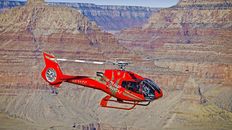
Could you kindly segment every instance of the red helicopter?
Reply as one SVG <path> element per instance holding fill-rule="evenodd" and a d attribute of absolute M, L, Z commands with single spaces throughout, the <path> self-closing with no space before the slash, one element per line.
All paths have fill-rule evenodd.
<path fill-rule="evenodd" d="M 57 62 L 58 61 L 70 61 L 82 63 L 89 63 L 101 65 L 107 62 L 91 61 L 77 60 L 59 59 L 54 56 L 47 53 L 43 53 L 44 59 L 46 65 L 41 74 L 44 80 L 48 82 L 52 86 L 52 90 L 55 90 L 55 93 L 58 94 L 57 88 L 59 88 L 62 82 L 66 82 L 75 84 L 83 86 L 100 90 L 108 94 L 101 101 L 100 105 L 103 107 L 119 109 L 128 110 L 134 109 L 136 105 L 145 106 L 149 105 L 151 101 L 153 101 L 163 96 L 162 90 L 157 86 L 155 82 L 147 78 L 144 78 L 135 73 L 125 70 L 125 67 L 130 63 L 121 61 L 112 63 L 119 66 L 119 69 L 111 70 L 105 70 L 105 72 L 96 72 L 97 77 L 79 76 L 75 76 L 63 74 Z M 129 104 L 129 107 L 121 107 L 109 105 L 108 102 L 114 102 L 122 104 Z M 114 96 L 115 100 L 112 99 Z"/>

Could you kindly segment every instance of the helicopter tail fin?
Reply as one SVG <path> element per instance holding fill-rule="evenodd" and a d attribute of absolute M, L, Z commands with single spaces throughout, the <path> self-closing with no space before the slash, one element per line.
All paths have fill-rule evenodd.
<path fill-rule="evenodd" d="M 45 67 L 41 73 L 41 75 L 45 81 L 46 81 L 51 85 L 57 88 L 59 87 L 63 80 L 64 75 L 63 74 L 55 58 L 55 56 L 49 54 L 44 52 L 43 54 L 45 65 Z"/>

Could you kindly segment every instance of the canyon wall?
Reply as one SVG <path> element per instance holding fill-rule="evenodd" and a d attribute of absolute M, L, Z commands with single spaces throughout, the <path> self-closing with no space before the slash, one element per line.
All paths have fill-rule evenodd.
<path fill-rule="evenodd" d="M 72 7 L 79 9 L 86 16 L 92 21 L 95 21 L 103 30 L 110 31 L 117 31 L 131 27 L 136 27 L 141 26 L 145 23 L 146 23 L 151 14 L 160 9 L 158 8 L 153 8 L 134 6 L 119 6 L 103 5 L 87 4 L 75 3 L 77 4 L 69 3 L 50 3 L 48 4 L 56 5 L 60 5 Z"/>
<path fill-rule="evenodd" d="M 231 1 L 218 0 L 212 1 L 193 1 L 189 0 L 185 1 L 179 1 L 177 5 L 167 9 L 163 9 L 151 16 L 147 24 L 146 24 L 141 28 L 135 28 L 124 30 L 117 35 L 120 43 L 125 46 L 136 51 L 154 61 L 156 65 L 163 67 L 169 68 L 176 71 L 191 73 L 202 78 L 209 77 L 221 78 L 224 82 L 230 82 L 231 74 L 231 38 L 232 30 L 231 32 L 232 24 Z M 222 70 L 212 69 L 214 68 L 218 68 L 218 66 L 222 66 Z"/>
<path fill-rule="evenodd" d="M 42 52 L 56 53 L 58 57 L 62 55 L 62 57 L 68 57 L 72 59 L 84 58 L 89 59 L 100 59 L 98 60 L 114 58 L 119 56 L 123 58 L 132 56 L 128 50 L 118 46 L 117 41 L 114 36 L 108 33 L 102 32 L 94 22 L 90 22 L 87 18 L 78 11 L 74 9 L 66 7 L 61 7 L 59 8 L 41 3 L 30 4 L 30 3 L 24 6 L 6 10 L 0 15 L 0 23 L 1 55 L 1 73 L 2 81 L 1 86 L 17 87 L 22 86 L 36 88 L 43 84 L 39 74 L 43 67 Z M 71 62 L 70 66 L 75 66 Z M 87 70 L 86 75 L 90 74 Z M 94 72 L 90 69 L 91 74 Z M 10 67 L 14 71 L 9 70 Z M 78 71 L 76 69 L 73 73 Z"/>
<path fill-rule="evenodd" d="M 14 118 L 19 118 L 32 124 L 24 129 L 72 129 L 74 124 L 77 129 L 105 129 L 109 129 L 114 128 L 110 122 L 103 119 L 98 119 L 96 112 L 99 108 L 99 100 L 105 94 L 88 89 L 81 94 L 82 89 L 76 86 L 72 90 L 72 85 L 66 84 L 62 93 L 59 97 L 53 96 L 49 94 L 49 85 L 42 80 L 40 73 L 44 66 L 42 52 L 54 53 L 57 57 L 73 59 L 112 60 L 115 58 L 131 58 L 135 57 L 126 49 L 118 45 L 117 41 L 113 35 L 102 31 L 95 23 L 90 21 L 79 11 L 75 9 L 66 7 L 59 7 L 46 4 L 42 2 L 37 2 L 30 1 L 26 5 L 4 10 L 0 15 L 0 63 L 0 94 L 1 98 L 0 103 L 0 111 L 5 113 Z M 100 66 L 86 64 L 64 63 L 60 63 L 63 72 L 75 75 L 80 75 L 95 76 L 97 71 L 102 71 L 106 68 L 112 68 L 112 65 Z M 66 102 L 65 104 L 56 106 L 57 102 Z M 98 113 L 105 113 L 102 109 Z M 82 103 L 83 107 L 76 107 L 81 105 Z M 73 95 L 67 91 L 73 92 Z M 86 109 L 89 107 L 94 109 Z M 40 99 L 45 99 L 44 101 Z"/>
<path fill-rule="evenodd" d="M 183 90 L 180 106 L 176 107 L 169 121 L 162 127 L 169 129 L 184 129 L 184 127 L 178 123 L 181 120 L 191 120 L 189 124 L 190 126 L 194 121 L 200 129 L 205 129 L 210 123 L 196 121 L 199 120 L 210 120 L 206 114 L 205 117 L 199 116 L 195 119 L 190 116 L 184 115 L 189 112 L 202 113 L 206 108 L 199 104 L 199 102 L 209 107 L 206 113 L 210 113 L 213 111 L 220 111 L 220 109 L 226 110 L 231 112 L 231 103 L 230 99 L 232 95 L 228 93 L 232 91 L 231 85 L 232 65 L 232 42 L 231 38 L 232 32 L 232 9 L 231 0 L 180 0 L 177 5 L 166 9 L 162 9 L 150 17 L 148 23 L 140 28 L 132 28 L 124 30 L 117 34 L 120 44 L 135 51 L 139 55 L 143 55 L 147 61 L 153 61 L 155 66 L 154 70 L 159 70 L 159 68 L 163 68 L 159 72 L 149 73 L 162 87 L 172 91 L 177 90 Z M 231 122 L 229 121 L 223 125 L 226 130 L 231 126 Z M 210 97 L 215 94 L 214 98 Z"/>
<path fill-rule="evenodd" d="M 47 2 L 46 4 L 55 6 L 59 6 L 70 7 L 78 10 L 82 12 L 82 14 L 86 16 L 89 20 L 96 22 L 98 26 L 102 29 L 113 33 L 130 27 L 140 27 L 147 22 L 148 18 L 152 15 L 151 14 L 159 10 L 159 8 L 154 8 L 135 6 L 124 6 L 104 5 L 99 5 L 84 3 L 79 3 L 51 2 Z M 20 1 L 14 1 L 2 0 L 4 1 L 0 1 L 0 10 L 2 10 L 5 8 L 10 8 L 18 6 L 21 6 L 26 4 L 26 2 Z"/>
<path fill-rule="evenodd" d="M 0 16 L 0 78 L 1 82 L 0 91 L 0 111 L 7 113 L 9 116 L 22 119 L 30 123 L 29 128 L 40 129 L 75 129 L 94 129 L 121 130 L 126 129 L 135 130 L 145 129 L 150 130 L 159 129 L 209 129 L 216 130 L 221 129 L 230 130 L 232 126 L 231 85 L 232 74 L 231 33 L 231 5 L 220 0 L 221 4 L 215 3 L 215 8 L 200 1 L 201 5 L 193 6 L 187 2 L 193 3 L 197 0 L 183 0 L 173 7 L 161 10 L 157 13 L 153 14 L 147 24 L 139 28 L 127 29 L 118 34 L 119 41 L 111 34 L 102 31 L 95 23 L 90 21 L 78 10 L 62 6 L 52 5 L 48 5 L 44 3 L 30 3 L 26 5 L 10 9 L 4 9 Z M 163 98 L 156 100 L 146 107 L 139 106 L 130 111 L 126 111 L 111 109 L 106 109 L 99 106 L 99 102 L 106 95 L 102 92 L 66 83 L 62 84 L 58 95 L 53 95 L 49 93 L 49 85 L 41 79 L 40 73 L 44 66 L 42 55 L 43 51 L 54 53 L 58 58 L 81 59 L 113 60 L 119 58 L 128 59 L 134 63 L 126 68 L 135 72 L 152 79 L 160 86 L 164 93 Z M 87 64 L 61 63 L 61 69 L 66 73 L 78 75 L 83 74 L 90 76 L 95 76 L 95 71 L 102 71 L 108 68 L 114 68 L 110 65 L 98 66 Z"/>

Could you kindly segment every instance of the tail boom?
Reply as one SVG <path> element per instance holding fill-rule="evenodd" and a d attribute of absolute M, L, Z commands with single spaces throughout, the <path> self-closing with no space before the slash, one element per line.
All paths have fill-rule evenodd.
<path fill-rule="evenodd" d="M 45 66 L 41 73 L 42 78 L 52 86 L 59 88 L 62 82 L 66 82 L 75 84 L 87 87 L 98 89 L 100 89 L 104 87 L 104 85 L 93 79 L 89 77 L 85 76 L 75 76 L 67 75 L 63 74 L 56 60 L 55 56 L 45 53 L 43 53 L 44 58 Z"/>

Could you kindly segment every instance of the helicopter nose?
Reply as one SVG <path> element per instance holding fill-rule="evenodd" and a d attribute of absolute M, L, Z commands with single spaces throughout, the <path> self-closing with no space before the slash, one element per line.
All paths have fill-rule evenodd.
<path fill-rule="evenodd" d="M 155 91 L 154 93 L 155 95 L 155 99 L 161 98 L 163 95 L 163 93 L 161 89 L 160 92 Z"/>

